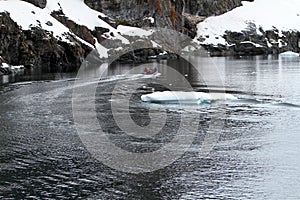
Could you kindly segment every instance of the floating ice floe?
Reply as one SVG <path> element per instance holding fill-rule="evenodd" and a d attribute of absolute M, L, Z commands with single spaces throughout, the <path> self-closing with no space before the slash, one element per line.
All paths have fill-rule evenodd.
<path fill-rule="evenodd" d="M 149 94 L 143 95 L 141 96 L 141 100 L 145 102 L 162 103 L 198 103 L 198 104 L 206 102 L 208 103 L 212 101 L 219 100 L 234 100 L 238 99 L 234 96 L 230 94 L 220 93 L 214 93 L 194 92 L 174 91 L 165 91 L 161 92 L 156 92 Z"/>
<path fill-rule="evenodd" d="M 280 57 L 299 57 L 299 53 L 294 52 L 290 51 L 286 51 L 288 52 L 284 52 L 278 55 L 282 56 Z"/>

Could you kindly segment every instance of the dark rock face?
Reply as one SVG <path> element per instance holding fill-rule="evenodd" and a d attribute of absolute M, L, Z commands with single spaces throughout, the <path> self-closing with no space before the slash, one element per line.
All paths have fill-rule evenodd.
<path fill-rule="evenodd" d="M 280 48 L 280 52 L 289 51 L 300 52 L 300 32 L 293 31 L 291 32 L 282 32 L 283 36 L 280 37 L 277 35 L 278 38 L 281 39 L 281 44 L 279 42 L 277 43 L 283 46 Z"/>
<path fill-rule="evenodd" d="M 233 52 L 235 52 L 235 55 L 258 55 L 267 54 L 268 52 L 268 48 L 264 46 L 258 46 L 250 42 L 242 42 L 244 43 L 235 44 L 237 45 L 233 46 Z"/>
<path fill-rule="evenodd" d="M 206 17 L 214 15 L 220 15 L 241 5 L 241 0 L 175 0 L 150 0 L 146 1 L 140 0 L 123 0 L 125 1 L 115 0 L 105 1 L 85 0 L 84 2 L 90 7 L 104 13 L 113 19 L 116 19 L 116 26 L 119 24 L 140 27 L 163 27 L 173 29 L 188 35 L 193 38 L 196 36 L 196 23 L 185 16 L 183 16 L 183 12 Z M 149 21 L 149 17 L 153 17 L 154 22 Z"/>
<path fill-rule="evenodd" d="M 30 67 L 32 66 L 41 67 L 43 71 L 71 71 L 80 66 L 83 59 L 92 49 L 86 45 L 82 44 L 74 39 L 73 44 L 61 41 L 57 39 L 50 33 L 37 27 L 23 31 L 10 17 L 8 13 L 0 13 L 0 56 L 11 65 L 25 65 L 25 67 Z"/>
<path fill-rule="evenodd" d="M 219 15 L 229 11 L 236 7 L 241 6 L 241 1 L 243 0 L 193 0 L 191 1 L 186 1 L 186 11 L 193 15 L 206 16 L 206 17 L 215 15 Z"/>
<path fill-rule="evenodd" d="M 18 63 L 20 55 L 19 48 L 21 42 L 24 38 L 24 36 L 21 31 L 17 24 L 12 20 L 11 19 L 7 13 L 0 13 L 0 56 L 9 63 L 14 65 Z"/>
<path fill-rule="evenodd" d="M 241 0 L 176 0 L 178 1 L 172 0 L 171 3 L 175 6 L 175 10 L 179 13 L 182 13 L 183 7 L 185 8 L 185 12 L 195 15 L 206 16 L 219 15 L 231 10 L 236 7 L 241 6 Z M 126 19 L 134 18 L 135 20 L 138 12 L 135 12 L 135 9 L 137 6 L 139 7 L 139 12 L 145 14 L 145 12 L 152 12 L 146 8 L 145 9 L 145 4 L 140 3 L 141 7 L 137 5 L 141 2 L 145 2 L 140 0 L 123 0 L 125 1 L 115 0 L 106 1 L 104 0 L 100 1 L 92 0 L 84 0 L 85 3 L 92 8 L 99 11 L 104 12 L 109 15 L 115 16 L 122 12 Z M 155 1 L 152 1 L 155 5 L 159 0 Z M 161 0 L 160 3 L 165 2 Z M 254 1 L 252 0 L 245 0 L 248 1 Z"/>
<path fill-rule="evenodd" d="M 41 8 L 45 8 L 47 3 L 47 0 L 22 0 L 28 2 L 35 5 L 36 6 Z"/>

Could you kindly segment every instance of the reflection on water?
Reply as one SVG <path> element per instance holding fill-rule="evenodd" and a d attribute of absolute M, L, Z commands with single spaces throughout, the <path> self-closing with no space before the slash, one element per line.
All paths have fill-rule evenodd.
<path fill-rule="evenodd" d="M 73 199 L 78 198 L 89 199 L 299 199 L 300 178 L 299 135 L 299 116 L 300 95 L 299 88 L 300 62 L 299 58 L 287 59 L 269 56 L 270 57 L 212 58 L 202 58 L 192 57 L 188 58 L 193 67 L 186 61 L 171 60 L 160 63 L 150 63 L 144 66 L 156 66 L 162 75 L 158 78 L 163 80 L 168 70 L 160 64 L 167 64 L 181 72 L 183 76 L 174 76 L 171 85 L 181 82 L 183 77 L 189 80 L 195 90 L 226 90 L 239 98 L 239 100 L 226 102 L 226 108 L 214 104 L 194 107 L 185 105 L 179 109 L 174 105 L 150 105 L 140 102 L 139 95 L 160 89 L 156 79 L 137 79 L 146 86 L 136 91 L 132 98 L 130 108 L 134 120 L 139 124 L 149 123 L 148 109 L 153 109 L 157 112 L 167 112 L 169 119 L 163 133 L 158 135 L 151 141 L 137 141 L 124 135 L 113 122 L 109 101 L 112 90 L 120 74 L 123 74 L 134 67 L 129 65 L 116 65 L 109 67 L 104 77 L 116 77 L 110 81 L 100 82 L 97 91 L 96 105 L 99 122 L 109 132 L 111 141 L 129 150 L 152 150 L 168 142 L 178 124 L 181 113 L 199 114 L 199 121 L 193 122 L 199 126 L 197 136 L 186 154 L 170 166 L 154 172 L 134 175 L 115 171 L 91 157 L 77 135 L 72 116 L 72 90 L 75 74 L 49 74 L 35 77 L 30 74 L 14 81 L 2 75 L 2 83 L 8 83 L 0 88 L 0 118 L 1 122 L 0 137 L 0 199 Z M 225 122 L 218 142 L 211 153 L 204 157 L 200 156 L 203 139 L 207 136 L 212 114 L 224 109 L 226 116 L 217 116 Z M 122 80 L 129 88 L 132 82 L 130 76 Z M 26 84 L 12 84 L 16 81 L 33 81 Z M 60 81 L 40 81 L 45 80 L 62 80 Z M 220 79 L 224 80 L 221 86 Z"/>

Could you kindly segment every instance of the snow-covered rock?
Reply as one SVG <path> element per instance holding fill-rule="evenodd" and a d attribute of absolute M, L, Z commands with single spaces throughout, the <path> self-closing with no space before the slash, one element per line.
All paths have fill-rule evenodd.
<path fill-rule="evenodd" d="M 258 49 L 262 50 L 254 53 L 264 53 L 281 52 L 291 48 L 295 51 L 298 50 L 298 34 L 300 30 L 300 1 L 296 0 L 255 0 L 252 2 L 242 2 L 243 6 L 234 9 L 220 16 L 210 17 L 198 24 L 198 32 L 197 36 L 203 45 L 207 46 L 211 50 L 215 49 L 220 51 L 232 53 L 232 52 L 244 54 L 250 53 Z M 246 42 L 248 48 L 241 48 Z"/>
<path fill-rule="evenodd" d="M 17 73 L 22 72 L 24 70 L 24 66 L 22 65 L 16 66 L 12 66 L 6 63 L 0 63 L 0 72 L 3 76 L 4 73 L 4 75 L 6 74 Z"/>

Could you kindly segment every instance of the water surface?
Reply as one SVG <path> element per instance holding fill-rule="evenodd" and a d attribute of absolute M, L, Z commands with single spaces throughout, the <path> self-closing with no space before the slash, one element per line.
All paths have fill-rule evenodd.
<path fill-rule="evenodd" d="M 299 119 L 300 93 L 299 88 L 300 58 L 287 59 L 269 56 L 269 57 L 213 58 L 189 57 L 195 64 L 193 68 L 185 62 L 173 60 L 161 64 L 168 64 L 182 73 L 185 78 L 189 80 L 195 91 L 225 91 L 236 96 L 239 100 L 226 102 L 226 107 L 215 104 L 195 105 L 186 105 L 180 108 L 176 105 L 145 104 L 140 101 L 140 95 L 164 88 L 156 84 L 159 79 L 164 79 L 167 70 L 159 67 L 158 71 L 163 74 L 157 79 L 139 78 L 121 75 L 133 67 L 119 65 L 109 68 L 105 81 L 100 81 L 97 88 L 96 99 L 97 118 L 103 129 L 107 131 L 115 144 L 129 151 L 138 152 L 155 151 L 174 137 L 182 114 L 199 115 L 199 121 L 194 121 L 194 126 L 198 126 L 198 132 L 193 143 L 183 157 L 171 165 L 160 170 L 142 174 L 129 174 L 112 169 L 93 158 L 81 141 L 76 131 L 72 114 L 72 92 L 75 74 L 60 75 L 56 74 L 36 79 L 29 76 L 16 83 L 13 79 L 0 86 L 0 118 L 1 122 L 0 137 L 0 199 L 88 199 L 256 199 L 300 199 L 300 180 L 299 133 Z M 145 126 L 149 123 L 148 110 L 152 109 L 156 112 L 167 112 L 167 122 L 162 132 L 150 140 L 139 140 L 126 136 L 113 121 L 110 105 L 111 92 L 118 81 L 122 81 L 126 87 L 132 87 L 132 77 L 145 86 L 137 90 L 132 96 L 130 107 L 131 116 L 140 126 Z M 212 151 L 204 157 L 200 157 L 202 142 L 209 132 L 210 115 L 221 110 L 226 114 L 218 117 L 225 122 L 219 140 Z M 180 81 L 183 77 L 174 77 L 172 84 Z M 219 69 L 219 75 L 215 75 L 214 67 Z M 222 85 L 219 81 L 220 76 L 224 81 Z"/>

